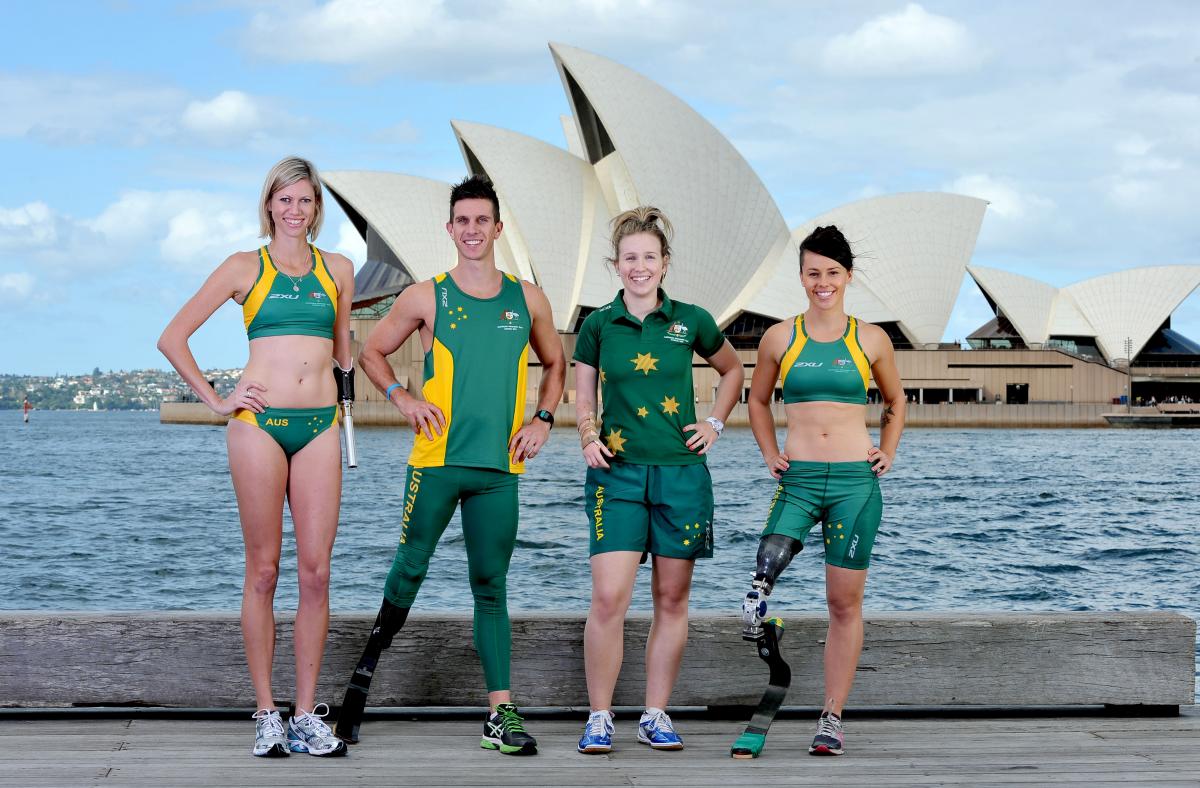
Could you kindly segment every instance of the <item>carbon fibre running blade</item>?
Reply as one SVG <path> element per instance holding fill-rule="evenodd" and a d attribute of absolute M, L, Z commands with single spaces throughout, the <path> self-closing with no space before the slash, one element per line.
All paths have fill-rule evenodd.
<path fill-rule="evenodd" d="M 754 759 L 761 754 L 769 728 L 782 705 L 790 686 L 791 668 L 783 658 L 779 641 L 783 632 L 783 623 L 781 619 L 773 618 L 764 623 L 764 633 L 756 642 L 757 654 L 768 664 L 769 674 L 768 685 L 747 727 L 731 747 L 731 757 L 738 759 Z"/>

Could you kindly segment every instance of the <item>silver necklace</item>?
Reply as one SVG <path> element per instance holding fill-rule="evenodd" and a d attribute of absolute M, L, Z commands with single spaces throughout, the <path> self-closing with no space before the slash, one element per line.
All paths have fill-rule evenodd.
<path fill-rule="evenodd" d="M 300 292 L 299 284 L 312 270 L 311 256 L 310 259 L 310 268 L 298 277 L 293 277 L 285 271 L 278 265 L 279 259 L 277 256 L 273 256 L 276 264 L 275 267 L 277 271 L 285 276 L 292 284 L 293 292 Z"/>

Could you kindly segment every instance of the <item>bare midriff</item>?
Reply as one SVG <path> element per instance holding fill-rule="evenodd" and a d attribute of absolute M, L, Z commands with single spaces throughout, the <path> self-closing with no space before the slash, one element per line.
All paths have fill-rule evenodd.
<path fill-rule="evenodd" d="M 866 406 L 846 403 L 828 402 L 804 402 L 785 405 L 788 429 L 784 452 L 790 460 L 825 462 L 844 462 L 865 461 L 872 444 L 865 425 Z"/>
<path fill-rule="evenodd" d="M 250 356 L 242 377 L 266 386 L 264 397 L 271 407 L 286 408 L 314 408 L 334 405 L 336 400 L 336 384 L 331 370 L 333 343 L 330 339 L 300 335 L 284 335 L 258 338 L 250 341 Z"/>

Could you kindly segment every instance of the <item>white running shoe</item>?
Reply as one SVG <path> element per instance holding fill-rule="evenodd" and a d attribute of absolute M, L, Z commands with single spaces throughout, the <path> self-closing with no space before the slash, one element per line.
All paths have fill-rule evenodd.
<path fill-rule="evenodd" d="M 260 757 L 285 757 L 290 755 L 281 717 L 277 710 L 269 710 L 264 708 L 255 712 L 251 717 L 257 721 L 255 742 L 252 751 L 252 755 Z"/>
<path fill-rule="evenodd" d="M 344 756 L 347 751 L 345 743 L 335 735 L 328 725 L 322 719 L 329 714 L 329 706 L 324 703 L 318 703 L 312 711 L 291 718 L 287 732 L 287 742 L 291 752 L 306 752 L 311 755 L 326 757 Z"/>

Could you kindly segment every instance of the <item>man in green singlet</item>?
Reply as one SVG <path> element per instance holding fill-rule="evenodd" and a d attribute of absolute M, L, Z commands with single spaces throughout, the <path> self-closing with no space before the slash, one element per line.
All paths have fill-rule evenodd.
<path fill-rule="evenodd" d="M 497 195 L 488 180 L 472 176 L 453 187 L 448 230 L 458 251 L 454 269 L 404 290 L 370 337 L 360 357 L 360 366 L 377 388 L 401 411 L 416 433 L 402 496 L 400 544 L 385 586 L 383 603 L 361 660 L 349 684 L 337 735 L 356 742 L 367 690 L 381 650 L 387 648 L 409 614 L 437 542 L 460 503 L 474 605 L 474 642 L 483 667 L 490 709 L 480 746 L 509 754 L 536 754 L 536 741 L 526 731 L 511 697 L 509 681 L 511 634 L 506 598 L 506 576 L 516 537 L 518 514 L 517 481 L 527 459 L 535 458 L 548 437 L 565 379 L 566 361 L 553 321 L 550 304 L 539 287 L 498 270 L 493 247 L 502 230 Z M 425 351 L 423 399 L 416 399 L 398 383 L 386 359 L 415 332 L 419 332 Z M 536 415 L 524 425 L 528 348 L 533 347 L 543 367 Z"/>

